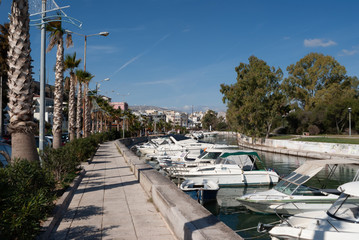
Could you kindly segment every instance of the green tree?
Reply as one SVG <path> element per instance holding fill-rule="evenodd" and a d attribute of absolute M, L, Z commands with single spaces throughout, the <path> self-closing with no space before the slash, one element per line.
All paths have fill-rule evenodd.
<path fill-rule="evenodd" d="M 202 126 L 202 127 L 207 130 L 211 129 L 215 131 L 218 120 L 217 117 L 218 113 L 212 110 L 208 110 L 205 114 L 201 120 Z"/>
<path fill-rule="evenodd" d="M 338 63 L 333 57 L 324 55 L 319 53 L 310 53 L 300 60 L 295 64 L 291 64 L 287 69 L 289 76 L 284 81 L 283 85 L 286 90 L 288 97 L 293 101 L 297 101 L 302 109 L 308 110 L 314 107 L 312 100 L 319 90 L 327 88 L 332 84 L 337 83 L 341 83 L 347 79 L 345 68 Z"/>
<path fill-rule="evenodd" d="M 31 72 L 31 58 L 30 54 L 31 50 L 30 46 L 29 23 L 29 6 L 27 0 L 13 0 L 11 10 L 8 41 L 9 41 L 9 47 L 7 63 L 9 67 L 8 74 L 8 85 L 9 89 L 8 94 L 9 102 L 8 104 L 9 108 L 10 122 L 8 125 L 8 130 L 11 135 L 12 141 L 12 159 L 20 158 L 29 160 L 30 161 L 38 161 L 38 155 L 35 142 L 34 133 L 36 125 L 33 121 L 32 101 L 33 103 L 31 88 L 32 79 Z"/>
<path fill-rule="evenodd" d="M 282 108 L 286 105 L 285 99 L 280 87 L 280 83 L 282 80 L 283 74 L 280 68 L 269 67 L 266 62 L 263 61 L 254 56 L 249 57 L 249 64 L 242 63 L 237 67 L 235 69 L 237 73 L 237 82 L 232 85 L 221 84 L 221 92 L 224 96 L 222 101 L 227 104 L 227 121 L 237 130 L 245 134 L 257 136 L 264 136 L 268 137 L 271 130 L 274 119 L 278 117 Z"/>

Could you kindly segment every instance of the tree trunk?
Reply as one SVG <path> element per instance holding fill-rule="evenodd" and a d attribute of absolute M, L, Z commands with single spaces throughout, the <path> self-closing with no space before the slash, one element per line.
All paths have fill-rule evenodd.
<path fill-rule="evenodd" d="M 82 130 L 81 121 L 81 113 L 82 91 L 82 85 L 79 81 L 79 84 L 77 98 L 77 112 L 76 123 L 77 137 L 78 139 L 81 138 L 81 128 Z"/>
<path fill-rule="evenodd" d="M 33 122 L 32 100 L 31 82 L 32 84 L 31 67 L 29 24 L 28 1 L 24 0 L 13 0 L 11 10 L 8 41 L 9 39 L 8 62 L 9 67 L 8 74 L 8 84 L 9 88 L 8 92 L 9 104 L 8 102 L 10 121 L 8 125 L 8 130 L 12 138 L 12 160 L 17 158 L 26 159 L 29 161 L 37 161 L 39 160 L 33 133 L 37 125 Z"/>
<path fill-rule="evenodd" d="M 70 141 L 73 141 L 76 137 L 76 110 L 75 93 L 76 89 L 75 82 L 75 76 L 73 72 L 71 70 L 70 75 L 70 83 L 69 102 L 69 133 Z"/>
<path fill-rule="evenodd" d="M 89 103 L 87 93 L 88 95 L 88 83 L 86 83 L 84 87 L 84 94 L 83 92 L 85 102 L 84 113 L 84 136 L 87 137 L 89 136 L 90 123 L 89 112 Z"/>
<path fill-rule="evenodd" d="M 17 133 L 12 133 L 11 136 L 12 150 L 12 154 L 11 158 L 14 160 L 15 159 L 21 159 L 34 160 L 38 161 L 38 153 L 36 147 L 35 139 L 33 134 L 31 133 L 23 133 L 19 132 Z"/>
<path fill-rule="evenodd" d="M 62 123 L 63 115 L 62 117 L 63 87 L 63 82 L 64 64 L 63 57 L 64 59 L 64 54 L 63 37 L 61 36 L 58 41 L 57 45 L 56 66 L 55 76 L 54 109 L 53 132 L 53 148 L 56 149 L 61 147 Z"/>

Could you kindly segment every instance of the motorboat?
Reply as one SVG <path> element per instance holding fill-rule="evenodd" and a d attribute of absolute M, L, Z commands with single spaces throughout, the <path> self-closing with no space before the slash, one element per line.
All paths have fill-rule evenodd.
<path fill-rule="evenodd" d="M 219 188 L 218 184 L 210 180 L 204 179 L 201 181 L 186 180 L 181 183 L 180 188 L 183 191 L 189 193 L 189 192 L 193 192 L 195 194 L 190 194 L 191 196 L 197 200 L 202 204 L 212 201 L 215 201 Z"/>
<path fill-rule="evenodd" d="M 201 166 L 212 164 L 214 164 L 218 157 L 219 157 L 226 152 L 231 151 L 236 151 L 238 150 L 234 150 L 220 149 L 213 148 L 209 149 L 206 149 L 200 153 L 197 157 L 193 159 L 188 157 L 188 154 L 182 154 L 179 156 L 170 156 L 166 159 L 159 159 L 160 166 L 172 176 L 172 172 L 178 173 L 179 172 L 185 171 L 186 172 L 190 170 L 191 168 Z"/>
<path fill-rule="evenodd" d="M 248 209 L 254 212 L 261 213 L 277 213 L 287 215 L 292 215 L 304 212 L 319 210 L 326 210 L 337 199 L 340 192 L 335 189 L 326 189 L 325 185 L 327 182 L 333 175 L 339 165 L 348 165 L 359 164 L 358 160 L 334 159 L 330 160 L 319 160 L 307 161 L 289 175 L 285 177 L 273 188 L 266 191 L 248 194 L 235 198 L 238 201 Z M 303 185 L 319 173 L 324 168 L 328 171 L 326 180 L 322 184 L 320 188 Z"/>
<path fill-rule="evenodd" d="M 278 175 L 274 170 L 266 169 L 257 152 L 241 150 L 237 150 L 235 151 L 229 151 L 224 153 L 218 158 L 214 164 L 210 164 L 205 166 L 195 167 L 186 172 L 180 172 L 177 176 L 188 180 L 199 181 L 206 179 L 214 181 L 220 186 L 255 186 L 272 185 L 277 183 L 279 179 Z"/>
<path fill-rule="evenodd" d="M 346 183 L 337 188 L 342 193 L 327 211 L 314 211 L 297 214 L 288 218 L 288 219 L 283 218 L 281 223 L 273 227 L 260 224 L 258 226 L 258 231 L 268 230 L 272 239 L 310 239 L 333 240 L 346 240 L 359 239 L 359 182 L 359 181 Z"/>
<path fill-rule="evenodd" d="M 204 149 L 237 149 L 238 147 L 237 145 L 215 144 L 202 142 L 192 139 L 176 140 L 173 136 L 169 136 L 171 137 L 166 138 L 166 142 L 162 142 L 159 144 L 153 140 L 151 140 L 147 143 L 141 144 L 135 147 L 138 155 L 143 156 L 155 155 L 156 156 L 171 156 L 180 154 L 184 152 L 189 152 L 189 157 L 194 158 L 200 154 Z"/>

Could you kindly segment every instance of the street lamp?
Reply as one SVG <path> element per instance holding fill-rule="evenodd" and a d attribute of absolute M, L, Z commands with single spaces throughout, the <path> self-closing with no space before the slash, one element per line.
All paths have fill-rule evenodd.
<path fill-rule="evenodd" d="M 71 33 L 78 35 L 83 36 L 85 41 L 84 44 L 84 71 L 86 71 L 86 58 L 87 42 L 87 37 L 99 35 L 97 36 L 105 36 L 105 37 L 109 35 L 109 32 L 101 32 L 94 34 L 87 35 L 75 32 L 74 32 L 67 30 L 65 31 Z"/>
<path fill-rule="evenodd" d="M 109 81 L 110 79 L 111 78 L 106 78 L 98 82 L 96 82 L 96 97 L 98 94 L 97 95 L 98 89 L 100 85 L 99 83 L 106 81 Z"/>
<path fill-rule="evenodd" d="M 349 114 L 349 136 L 351 136 L 351 112 L 352 110 L 349 106 L 348 110 Z"/>

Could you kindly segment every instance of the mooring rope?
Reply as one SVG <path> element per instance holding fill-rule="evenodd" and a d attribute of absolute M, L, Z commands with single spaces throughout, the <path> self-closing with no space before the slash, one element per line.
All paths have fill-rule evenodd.
<path fill-rule="evenodd" d="M 250 230 L 255 229 L 258 227 L 256 226 L 254 227 L 252 227 L 244 229 L 239 230 L 235 230 L 235 232 L 240 232 Z M 280 221 L 279 220 L 274 222 L 268 223 L 265 224 L 270 224 L 279 223 Z"/>

